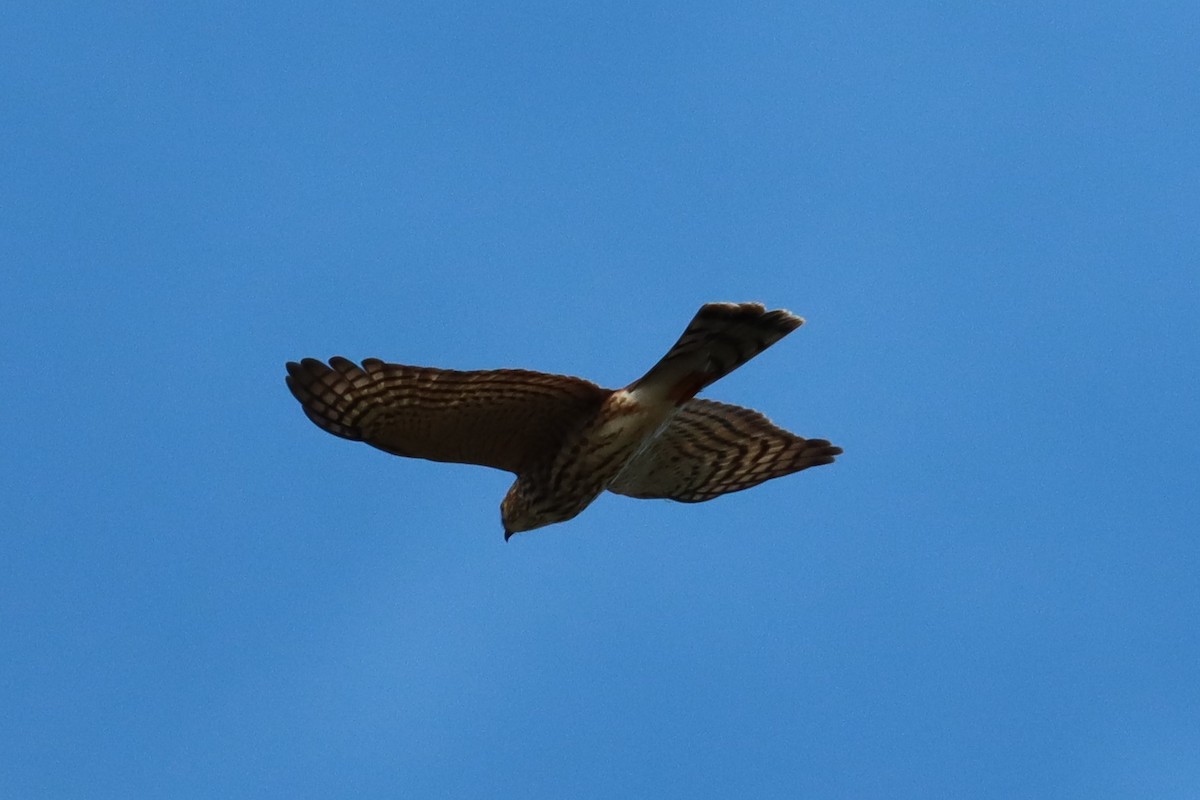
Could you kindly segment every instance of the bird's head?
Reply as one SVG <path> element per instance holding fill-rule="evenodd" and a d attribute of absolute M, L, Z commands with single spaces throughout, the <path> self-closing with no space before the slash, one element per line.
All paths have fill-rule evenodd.
<path fill-rule="evenodd" d="M 511 487 L 501 503 L 501 516 L 506 541 L 514 534 L 539 528 L 560 521 L 560 519 L 547 511 L 546 505 L 535 496 L 519 478 Z"/>

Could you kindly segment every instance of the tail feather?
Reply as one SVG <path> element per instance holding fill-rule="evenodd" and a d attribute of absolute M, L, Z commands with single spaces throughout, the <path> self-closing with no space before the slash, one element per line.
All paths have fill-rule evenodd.
<path fill-rule="evenodd" d="M 803 324 L 803 319 L 783 309 L 767 311 L 763 305 L 756 303 L 713 303 L 702 306 L 680 338 L 662 359 L 644 376 L 627 388 L 631 391 L 661 393 L 678 405 L 682 405 L 704 388 L 737 368 Z"/>

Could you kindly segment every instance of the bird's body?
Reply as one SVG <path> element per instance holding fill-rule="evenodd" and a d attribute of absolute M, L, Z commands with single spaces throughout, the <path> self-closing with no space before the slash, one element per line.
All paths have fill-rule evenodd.
<path fill-rule="evenodd" d="M 551 523 L 528 524 L 539 520 L 525 521 L 519 511 L 519 505 L 531 505 L 542 509 L 541 515 L 553 522 L 565 521 L 577 515 L 604 491 L 625 466 L 644 448 L 650 444 L 658 430 L 664 426 L 678 409 L 671 404 L 640 402 L 633 392 L 624 389 L 611 392 L 595 416 L 569 438 L 544 470 L 535 469 L 519 476 L 510 497 L 539 498 L 535 503 L 502 504 L 506 532 L 512 533 Z"/>
<path fill-rule="evenodd" d="M 506 536 L 573 518 L 605 490 L 636 497 L 697 502 L 810 467 L 832 462 L 842 451 L 825 440 L 800 438 L 777 427 L 756 411 L 693 397 L 699 392 L 802 324 L 803 320 L 783 310 L 767 311 L 760 305 L 717 303 L 703 306 L 674 347 L 646 375 L 623 389 L 609 390 L 578 378 L 518 370 L 459 371 L 395 365 L 368 358 L 359 366 L 338 356 L 325 363 L 312 359 L 289 363 L 287 384 L 313 422 L 335 435 L 368 443 L 396 455 L 490 466 L 514 472 L 518 477 L 500 506 Z"/>

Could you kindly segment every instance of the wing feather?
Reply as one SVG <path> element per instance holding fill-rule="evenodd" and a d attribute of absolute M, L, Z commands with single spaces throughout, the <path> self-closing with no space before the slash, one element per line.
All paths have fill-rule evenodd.
<path fill-rule="evenodd" d="M 778 427 L 758 411 L 708 400 L 691 400 L 685 404 L 653 443 L 634 458 L 608 488 L 616 493 L 638 498 L 663 498 L 686 502 L 702 502 L 724 494 L 750 488 L 768 480 L 812 467 L 832 463 L 843 450 L 824 439 L 804 439 Z"/>
<path fill-rule="evenodd" d="M 460 371 L 386 363 L 377 359 L 365 359 L 360 365 L 336 356 L 326 364 L 313 358 L 287 364 L 287 385 L 311 421 L 328 432 L 347 439 L 361 441 L 395 455 L 447 462 L 478 464 L 520 473 L 527 465 L 551 456 L 568 432 L 595 413 L 611 392 L 583 379 L 523 370 Z"/>

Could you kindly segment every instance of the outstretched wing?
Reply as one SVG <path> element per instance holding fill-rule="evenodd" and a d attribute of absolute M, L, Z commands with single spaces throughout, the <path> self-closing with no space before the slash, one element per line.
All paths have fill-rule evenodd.
<path fill-rule="evenodd" d="M 326 364 L 313 358 L 287 364 L 287 384 L 311 421 L 328 432 L 344 438 L 364 442 L 395 455 L 440 461 L 483 465 L 519 473 L 527 465 L 552 456 L 567 433 L 594 413 L 612 392 L 583 379 L 521 370 L 461 371 L 391 364 L 375 359 L 363 360 L 361 367 L 344 358 L 334 357 Z"/>
<path fill-rule="evenodd" d="M 822 439 L 804 439 L 774 425 L 764 415 L 747 408 L 705 400 L 688 401 L 654 441 L 631 461 L 608 488 L 612 492 L 638 498 L 665 498 L 685 502 L 702 502 L 727 493 L 748 489 L 768 480 L 815 466 L 832 463 L 843 450 Z"/>

